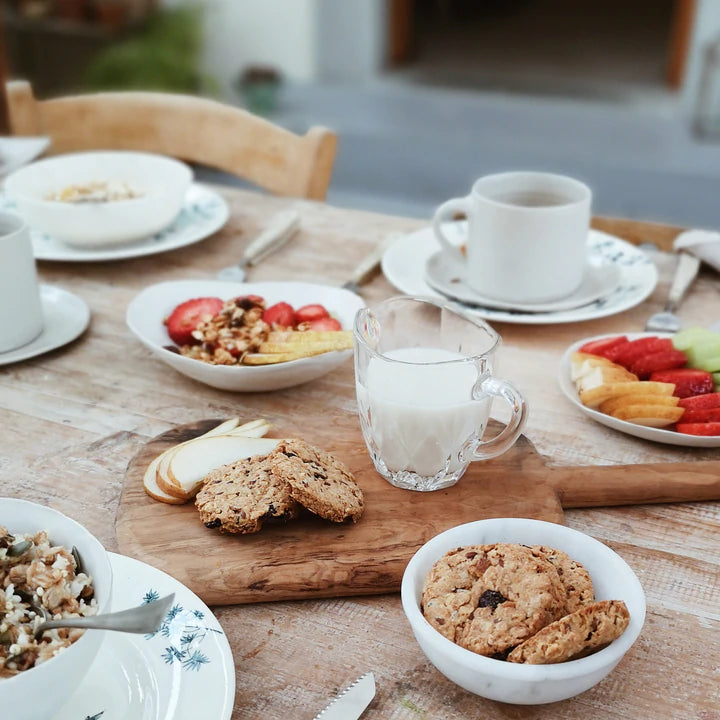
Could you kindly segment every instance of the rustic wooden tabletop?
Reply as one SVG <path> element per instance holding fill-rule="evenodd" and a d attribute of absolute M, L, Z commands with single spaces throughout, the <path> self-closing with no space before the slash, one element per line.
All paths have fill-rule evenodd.
<path fill-rule="evenodd" d="M 292 242 L 250 272 L 250 280 L 304 280 L 340 285 L 360 259 L 389 233 L 417 229 L 427 223 L 222 188 L 231 208 L 231 219 L 221 232 L 195 245 L 164 254 L 114 262 L 38 264 L 41 282 L 65 288 L 85 300 L 93 312 L 90 327 L 80 339 L 54 352 L 0 368 L 0 494 L 48 504 L 85 524 L 110 550 L 118 551 L 114 522 L 128 463 L 149 439 L 180 424 L 216 417 L 278 415 L 297 407 L 351 414 L 355 412 L 352 362 L 313 383 L 282 391 L 252 395 L 221 392 L 193 381 L 163 366 L 132 336 L 125 323 L 126 305 L 144 287 L 163 280 L 213 278 L 218 270 L 239 258 L 245 245 L 279 211 L 293 205 L 301 212 L 301 232 Z M 497 704 L 461 690 L 433 669 L 414 640 L 396 594 L 213 607 L 230 643 L 236 665 L 235 719 L 311 719 L 341 689 L 367 670 L 375 671 L 377 694 L 365 716 L 398 720 L 485 718 L 720 718 L 720 555 L 718 537 L 720 506 L 716 501 L 565 510 L 565 523 L 612 546 L 634 568 L 647 594 L 648 615 L 641 637 L 611 675 L 593 689 L 573 699 L 547 706 L 526 707 Z M 503 338 L 500 360 L 502 375 L 512 380 L 527 397 L 532 411 L 524 434 L 552 464 L 577 466 L 720 460 L 720 450 L 674 447 L 629 437 L 595 423 L 567 401 L 557 385 L 557 365 L 566 347 L 583 337 L 604 333 L 642 331 L 646 317 L 664 305 L 673 265 L 668 253 L 656 255 L 661 280 L 652 296 L 641 305 L 615 316 L 570 325 L 494 325 Z M 720 318 L 717 274 L 705 268 L 680 310 L 686 324 L 707 324 Z M 622 221 L 596 221 L 596 225 L 628 239 L 657 241 L 666 250 L 677 229 Z M 397 292 L 380 274 L 361 291 L 369 305 Z"/>

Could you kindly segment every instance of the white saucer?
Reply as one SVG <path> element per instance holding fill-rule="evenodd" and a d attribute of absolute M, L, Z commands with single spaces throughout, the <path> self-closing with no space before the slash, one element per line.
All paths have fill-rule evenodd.
<path fill-rule="evenodd" d="M 591 320 L 620 313 L 642 302 L 652 293 L 657 283 L 657 270 L 650 258 L 639 248 L 614 236 L 591 229 L 588 235 L 588 250 L 590 256 L 598 256 L 606 263 L 616 266 L 619 272 L 619 279 L 615 287 L 606 294 L 587 304 L 569 309 L 549 312 L 534 312 L 474 306 L 467 306 L 467 312 L 490 321 L 527 324 L 557 324 Z M 431 226 L 400 237 L 385 251 L 382 260 L 382 270 L 386 277 L 397 289 L 406 294 L 434 297 L 447 300 L 446 296 L 432 288 L 426 281 L 426 267 L 429 259 L 441 249 Z M 463 242 L 467 233 L 467 221 L 444 223 L 443 230 L 450 241 L 459 244 Z"/>
<path fill-rule="evenodd" d="M 0 137 L 0 176 L 7 175 L 38 157 L 50 144 L 50 138 L 45 136 L 32 136 L 28 137 Z"/>
<path fill-rule="evenodd" d="M 44 320 L 44 327 L 42 332 L 35 340 L 11 351 L 0 353 L 0 366 L 25 360 L 56 349 L 70 342 L 76 338 L 87 328 L 90 318 L 90 311 L 86 303 L 80 298 L 65 290 L 53 286 L 41 285 L 40 291 Z"/>
<path fill-rule="evenodd" d="M 672 337 L 668 334 L 658 333 L 612 333 L 592 337 L 588 337 L 578 341 L 568 348 L 561 359 L 559 370 L 559 385 L 566 397 L 583 412 L 598 423 L 632 436 L 651 441 L 672 445 L 690 447 L 713 448 L 720 447 L 720 436 L 697 436 L 676 432 L 675 430 L 649 427 L 621 420 L 585 406 L 580 402 L 576 388 L 571 378 L 571 355 L 587 342 L 624 334 L 631 340 L 650 336 Z"/>
<path fill-rule="evenodd" d="M 73 247 L 42 232 L 30 231 L 36 260 L 72 262 L 94 262 L 127 259 L 165 252 L 196 243 L 208 237 L 223 227 L 229 216 L 229 210 L 226 202 L 220 195 L 201 185 L 193 183 L 188 190 L 181 212 L 171 226 L 156 235 L 128 244 L 108 247 L 94 248 Z M 17 212 L 17 206 L 4 193 L 0 195 L 0 210 Z"/>
<path fill-rule="evenodd" d="M 109 553 L 113 573 L 112 610 L 122 610 L 174 592 L 175 602 L 160 630 L 152 636 L 108 632 L 90 670 L 76 691 L 52 720 L 197 720 L 201 718 L 227 720 L 231 717 L 235 691 L 235 670 L 229 643 L 216 618 L 205 604 L 186 587 L 167 574 L 132 558 Z"/>
<path fill-rule="evenodd" d="M 442 250 L 431 256 L 427 263 L 425 279 L 430 286 L 443 295 L 468 305 L 501 310 L 522 311 L 530 313 L 543 312 L 554 312 L 571 309 L 585 305 L 611 293 L 617 286 L 620 280 L 620 271 L 616 264 L 605 261 L 601 255 L 592 254 L 588 255 L 582 283 L 576 291 L 564 298 L 553 301 L 534 303 L 511 303 L 486 297 L 466 284 L 462 277 L 462 268 Z"/>

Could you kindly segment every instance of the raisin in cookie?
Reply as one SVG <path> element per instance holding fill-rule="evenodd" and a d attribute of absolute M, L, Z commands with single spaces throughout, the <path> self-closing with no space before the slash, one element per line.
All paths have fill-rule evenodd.
<path fill-rule="evenodd" d="M 205 479 L 203 486 L 196 496 L 195 503 L 204 524 L 210 528 L 217 528 L 222 532 L 245 534 L 259 531 L 267 518 L 291 518 L 298 515 L 300 508 L 290 495 L 289 487 L 272 473 L 266 456 L 257 456 L 223 466 L 211 472 Z"/>
<path fill-rule="evenodd" d="M 514 649 L 508 656 L 508 661 L 517 663 L 538 664 L 560 663 L 587 654 L 591 651 L 608 644 L 620 636 L 628 626 L 630 617 L 625 602 L 604 600 L 585 607 L 560 619 L 544 628 Z"/>
<path fill-rule="evenodd" d="M 289 492 L 292 498 L 314 513 L 326 519 L 336 522 L 342 522 L 351 518 L 355 523 L 362 514 L 364 505 L 362 491 L 347 468 L 333 456 L 298 439 L 283 441 L 267 458 L 272 471 L 278 480 L 289 485 Z"/>
<path fill-rule="evenodd" d="M 590 575 L 582 564 L 574 560 L 564 552 L 551 547 L 536 545 L 531 548 L 540 552 L 555 566 L 567 593 L 567 598 L 563 614 L 570 614 L 581 608 L 594 602 L 594 589 Z"/>
<path fill-rule="evenodd" d="M 481 655 L 503 657 L 505 653 L 562 615 L 567 595 L 556 568 L 542 553 L 525 546 L 505 543 L 463 547 L 451 551 L 433 566 L 423 588 L 422 606 L 425 617 L 441 633 L 463 647 Z"/>

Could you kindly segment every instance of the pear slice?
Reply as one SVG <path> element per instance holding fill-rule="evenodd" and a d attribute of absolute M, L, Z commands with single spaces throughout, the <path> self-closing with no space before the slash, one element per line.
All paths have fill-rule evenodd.
<path fill-rule="evenodd" d="M 156 471 L 162 455 L 152 460 L 145 472 L 143 478 L 143 485 L 146 492 L 149 496 L 156 500 L 170 504 L 182 504 L 187 502 L 187 498 L 182 498 L 166 493 L 158 484 L 156 476 Z"/>
<path fill-rule="evenodd" d="M 172 453 L 166 474 L 174 486 L 186 497 L 192 497 L 199 490 L 206 475 L 218 467 L 257 455 L 264 456 L 273 451 L 281 440 L 274 438 L 258 438 L 228 435 L 200 438 L 180 446 Z"/>
<path fill-rule="evenodd" d="M 634 394 L 644 394 L 668 396 L 672 395 L 675 388 L 673 383 L 646 381 L 624 382 L 613 382 L 594 387 L 586 391 L 580 392 L 579 397 L 582 404 L 593 409 L 597 409 L 605 401 L 612 397 Z"/>

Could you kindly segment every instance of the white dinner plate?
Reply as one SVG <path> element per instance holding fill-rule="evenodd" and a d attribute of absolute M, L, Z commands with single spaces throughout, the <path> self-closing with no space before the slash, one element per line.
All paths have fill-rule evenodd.
<path fill-rule="evenodd" d="M 619 272 L 618 282 L 608 293 L 585 305 L 564 310 L 549 312 L 532 312 L 471 306 L 464 306 L 469 313 L 491 321 L 525 324 L 556 324 L 591 320 L 619 313 L 637 305 L 652 293 L 657 283 L 657 271 L 655 265 L 641 249 L 616 237 L 600 231 L 590 230 L 588 236 L 588 255 L 600 257 L 606 262 L 616 266 Z M 382 270 L 388 280 L 403 293 L 447 299 L 443 294 L 436 291 L 426 282 L 426 267 L 429 259 L 441 249 L 431 226 L 398 238 L 384 253 L 382 261 Z M 450 241 L 459 244 L 465 240 L 467 229 L 467 221 L 444 223 L 443 230 Z"/>
<path fill-rule="evenodd" d="M 588 255 L 581 285 L 571 294 L 558 300 L 534 303 L 510 303 L 486 297 L 466 284 L 462 276 L 462 269 L 456 261 L 442 250 L 430 256 L 426 268 L 426 281 L 432 288 L 451 299 L 459 301 L 467 305 L 501 310 L 520 311 L 531 313 L 545 313 L 573 309 L 590 303 L 611 293 L 620 282 L 620 270 L 615 263 L 606 261 L 600 254 L 592 254 Z"/>
<path fill-rule="evenodd" d="M 75 339 L 87 328 L 90 318 L 90 311 L 86 303 L 82 299 L 67 291 L 53 286 L 40 285 L 40 296 L 44 322 L 43 329 L 39 336 L 32 341 L 20 347 L 10 351 L 0 353 L 0 366 L 22 361 L 51 351 L 63 346 Z"/>
<path fill-rule="evenodd" d="M 226 202 L 219 194 L 194 182 L 188 190 L 180 213 L 174 222 L 165 230 L 147 238 L 130 243 L 115 246 L 92 248 L 74 247 L 41 232 L 30 230 L 35 258 L 42 261 L 93 262 L 120 260 L 145 256 L 169 251 L 196 243 L 210 236 L 224 226 L 229 216 L 229 210 Z M 16 204 L 4 193 L 0 193 L 0 211 L 8 211 L 17 212 Z"/>
<path fill-rule="evenodd" d="M 50 138 L 45 136 L 30 136 L 26 137 L 0 137 L 0 177 L 9 174 L 15 170 L 32 161 L 42 153 L 50 145 Z"/>
<path fill-rule="evenodd" d="M 629 435 L 648 440 L 661 443 L 680 446 L 709 448 L 720 447 L 720 436 L 696 436 L 684 434 L 668 429 L 648 427 L 624 421 L 585 406 L 580 402 L 576 388 L 571 378 L 571 357 L 581 346 L 590 341 L 622 335 L 625 335 L 632 340 L 644 337 L 672 337 L 669 333 L 614 333 L 585 338 L 575 343 L 568 348 L 561 359 L 559 370 L 559 383 L 563 392 L 570 401 L 583 412 L 591 418 L 601 424 Z"/>
<path fill-rule="evenodd" d="M 111 606 L 113 611 L 126 609 L 175 592 L 175 601 L 159 631 L 151 635 L 142 635 L 108 632 L 96 658 L 81 684 L 53 720 L 197 720 L 201 718 L 227 720 L 231 717 L 235 690 L 234 664 L 228 640 L 213 613 L 194 593 L 169 575 L 137 560 L 109 552 L 113 575 Z"/>
<path fill-rule="evenodd" d="M 281 301 L 288 302 L 296 309 L 308 304 L 321 303 L 339 322 L 344 330 L 352 329 L 355 313 L 366 305 L 361 297 L 345 289 L 332 286 L 298 282 L 273 282 L 243 283 L 215 280 L 187 280 L 161 283 L 146 288 L 132 300 L 127 310 L 126 318 L 129 328 L 156 357 L 181 373 L 198 381 L 219 389 L 241 392 L 273 391 L 297 385 L 319 378 L 350 359 L 353 350 L 333 351 L 306 358 L 264 366 L 234 366 L 214 365 L 184 356 L 166 348 L 173 345 L 163 322 L 177 305 L 192 298 L 205 297 L 218 297 L 224 300 L 234 297 L 253 294 L 264 297 L 267 307 Z"/>

